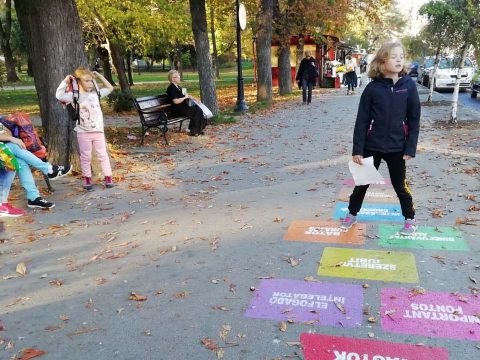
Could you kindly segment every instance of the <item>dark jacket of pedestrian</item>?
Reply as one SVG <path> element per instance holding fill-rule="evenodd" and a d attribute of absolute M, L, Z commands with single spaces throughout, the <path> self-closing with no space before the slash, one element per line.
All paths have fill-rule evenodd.
<path fill-rule="evenodd" d="M 299 69 L 296 76 L 296 80 L 299 81 L 305 79 L 314 83 L 315 83 L 316 78 L 318 77 L 318 73 L 316 64 L 316 60 L 311 55 L 310 57 L 306 57 L 300 62 Z"/>
<path fill-rule="evenodd" d="M 370 82 L 366 87 L 361 97 L 355 125 L 353 140 L 353 155 L 363 155 L 365 149 L 384 153 L 401 152 L 405 155 L 415 156 L 419 133 L 420 105 L 416 84 L 408 75 L 404 75 L 394 84 L 392 79 L 379 77 Z"/>

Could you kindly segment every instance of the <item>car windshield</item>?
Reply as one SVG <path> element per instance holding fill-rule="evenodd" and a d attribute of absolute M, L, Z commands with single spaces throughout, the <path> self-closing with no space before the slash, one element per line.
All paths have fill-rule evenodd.
<path fill-rule="evenodd" d="M 442 69 L 455 68 L 457 67 L 459 62 L 460 62 L 460 59 L 456 58 L 457 59 L 449 58 L 441 58 L 439 64 L 439 68 Z M 470 59 L 466 58 L 464 62 L 464 67 L 472 67 L 472 63 Z"/>

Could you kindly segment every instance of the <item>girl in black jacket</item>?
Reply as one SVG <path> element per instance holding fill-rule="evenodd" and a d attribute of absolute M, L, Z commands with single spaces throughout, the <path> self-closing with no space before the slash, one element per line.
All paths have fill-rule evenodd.
<path fill-rule="evenodd" d="M 369 77 L 373 79 L 366 87 L 361 97 L 354 132 L 352 158 L 353 162 L 362 165 L 362 158 L 373 156 L 375 166 L 378 170 L 382 158 L 387 164 L 392 184 L 399 199 L 405 222 L 404 226 L 400 233 L 406 235 L 413 233 L 416 229 L 415 212 L 411 193 L 406 180 L 406 170 L 405 161 L 415 156 L 419 132 L 420 108 L 420 102 L 415 82 L 407 75 L 408 71 L 404 59 L 405 50 L 400 42 L 386 42 L 378 51 L 370 66 Z M 346 230 L 357 222 L 356 215 L 360 211 L 364 197 L 369 185 L 355 186 L 350 198 L 349 207 L 349 213 L 342 221 L 341 227 Z"/>
<path fill-rule="evenodd" d="M 310 49 L 305 52 L 305 58 L 300 62 L 299 69 L 296 76 L 296 81 L 301 85 L 302 91 L 303 100 L 303 104 L 310 104 L 312 97 L 312 89 L 318 76 L 318 74 L 315 57 L 313 59 Z M 308 91 L 308 99 L 307 96 L 307 89 Z"/>

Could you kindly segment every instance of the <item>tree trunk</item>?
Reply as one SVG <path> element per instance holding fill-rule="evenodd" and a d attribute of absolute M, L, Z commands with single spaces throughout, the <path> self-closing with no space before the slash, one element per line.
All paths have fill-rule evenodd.
<path fill-rule="evenodd" d="M 0 19 L 0 48 L 4 56 L 5 65 L 7 74 L 7 82 L 13 82 L 20 81 L 16 73 L 15 65 L 15 61 L 13 55 L 10 44 L 11 32 L 11 24 L 12 26 L 11 17 L 11 0 L 5 0 L 5 26 L 2 22 L 2 19 Z"/>
<path fill-rule="evenodd" d="M 113 79 L 112 72 L 112 70 L 110 62 L 110 56 L 108 50 L 101 46 L 98 46 L 97 49 L 98 54 L 100 59 L 100 63 L 103 71 L 104 77 L 109 81 L 112 86 L 116 85 Z"/>
<path fill-rule="evenodd" d="M 260 11 L 258 16 L 257 45 L 257 75 L 258 79 L 257 84 L 257 101 L 264 101 L 271 102 L 273 97 L 272 92 L 272 80 L 271 57 L 272 24 L 273 12 L 273 0 L 261 0 Z"/>
<path fill-rule="evenodd" d="M 289 38 L 285 41 L 282 41 L 280 46 L 278 59 L 279 77 L 279 95 L 286 95 L 292 93 L 291 71 L 290 58 L 290 53 Z"/>
<path fill-rule="evenodd" d="M 42 124 L 46 131 L 46 137 L 49 149 L 49 160 L 54 163 L 64 164 L 69 162 L 78 166 L 78 155 L 76 139 L 73 130 L 75 123 L 69 120 L 67 112 L 55 98 L 56 89 L 62 80 L 75 69 L 80 66 L 87 67 L 88 65 L 86 56 L 84 52 L 84 43 L 78 11 L 74 0 L 59 1 L 55 0 L 15 0 L 15 7 L 22 31 L 25 36 L 27 51 L 30 60 L 39 101 Z"/>
<path fill-rule="evenodd" d="M 131 95 L 131 91 L 127 77 L 125 72 L 124 59 L 124 55 L 123 46 L 115 40 L 110 40 L 110 47 L 112 58 L 113 63 L 117 72 L 118 80 L 122 91 L 130 95 Z"/>
<path fill-rule="evenodd" d="M 438 68 L 439 62 L 439 57 L 441 49 L 440 45 L 439 47 L 437 47 L 434 63 L 434 67 L 431 78 L 429 76 L 429 95 L 427 99 L 427 102 L 431 102 L 433 98 L 433 94 L 435 85 L 435 81 L 434 80 L 436 72 Z M 423 84 L 423 78 L 422 81 L 422 86 Z"/>
<path fill-rule="evenodd" d="M 213 55 L 212 59 L 212 63 L 214 68 L 215 74 L 216 79 L 220 79 L 219 67 L 218 60 L 218 54 L 216 42 L 215 27 L 214 18 L 215 20 L 214 8 L 215 10 L 214 3 L 210 4 L 210 27 L 212 42 Z"/>
<path fill-rule="evenodd" d="M 127 51 L 127 55 L 126 59 L 127 67 L 128 81 L 130 86 L 134 85 L 133 80 L 131 62 L 131 55 L 130 51 Z M 140 67 L 137 59 L 138 70 Z"/>
<path fill-rule="evenodd" d="M 461 74 L 464 66 L 465 58 L 466 58 L 469 46 L 468 44 L 464 44 L 462 51 L 460 63 L 458 66 L 457 76 L 455 84 L 454 91 L 452 97 L 452 108 L 451 112 L 450 121 L 452 123 L 456 123 L 457 121 L 457 114 L 458 100 L 459 90 L 461 79 Z"/>
<path fill-rule="evenodd" d="M 192 19 L 192 28 L 195 44 L 197 65 L 199 77 L 201 101 L 209 108 L 214 115 L 218 113 L 218 108 L 216 90 L 210 53 L 206 15 L 205 0 L 190 0 L 190 8 Z"/>

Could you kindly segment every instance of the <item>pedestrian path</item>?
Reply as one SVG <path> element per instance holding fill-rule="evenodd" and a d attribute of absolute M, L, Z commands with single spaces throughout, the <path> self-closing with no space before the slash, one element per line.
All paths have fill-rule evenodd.
<path fill-rule="evenodd" d="M 403 219 L 399 205 L 395 204 L 396 197 L 389 180 L 384 180 L 370 186 L 362 210 L 358 215 L 359 222 L 346 232 L 340 229 L 339 219 L 348 213 L 346 195 L 354 188 L 353 179 L 344 179 L 337 197 L 335 209 L 331 220 L 298 220 L 291 222 L 283 240 L 308 242 L 331 245 L 324 247 L 317 272 L 318 278 L 307 277 L 303 280 L 281 279 L 265 279 L 259 284 L 245 313 L 246 317 L 280 321 L 284 323 L 300 323 L 323 327 L 358 328 L 380 322 L 382 330 L 387 333 L 400 333 L 425 337 L 422 345 L 361 339 L 357 337 L 343 337 L 301 332 L 299 340 L 306 360 L 330 359 L 367 360 L 374 359 L 445 360 L 450 358 L 446 348 L 429 346 L 429 338 L 437 337 L 467 341 L 480 341 L 480 299 L 474 294 L 464 294 L 433 291 L 422 287 L 423 279 L 430 275 L 418 271 L 416 265 L 421 260 L 408 250 L 414 248 L 433 250 L 432 255 L 443 250 L 468 251 L 469 247 L 460 230 L 452 227 L 420 226 L 414 234 L 405 236 L 398 233 Z M 376 295 L 380 303 L 379 313 L 366 310 L 364 296 L 370 287 L 364 280 L 381 281 L 381 290 Z M 350 283 L 338 282 L 341 278 L 352 279 Z M 373 226 L 367 227 L 365 222 L 374 222 Z M 377 229 L 372 233 L 366 229 Z M 382 250 L 371 249 L 380 246 Z M 375 335 L 369 332 L 370 338 Z"/>

